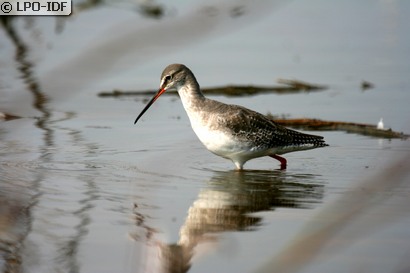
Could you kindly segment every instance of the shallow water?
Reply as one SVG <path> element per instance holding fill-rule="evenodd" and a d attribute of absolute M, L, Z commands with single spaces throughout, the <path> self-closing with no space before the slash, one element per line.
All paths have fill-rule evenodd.
<path fill-rule="evenodd" d="M 310 245 L 315 256 L 300 255 L 307 259 L 300 268 L 285 267 L 288 272 L 399 272 L 410 266 L 406 257 L 410 248 L 408 241 L 409 172 L 402 167 L 398 175 L 385 176 L 389 166 L 406 166 L 410 149 L 408 140 L 374 138 L 341 132 L 309 132 L 323 135 L 330 147 L 288 154 L 288 170 L 278 171 L 278 162 L 269 158 L 256 159 L 247 163 L 245 173 L 233 172 L 233 164 L 208 152 L 195 137 L 178 97 L 161 97 L 134 127 L 133 122 L 149 98 L 99 98 L 98 92 L 115 89 L 132 90 L 154 89 L 159 83 L 159 76 L 165 65 L 175 62 L 185 63 L 193 70 L 202 86 L 217 86 L 231 84 L 273 85 L 277 78 L 293 78 L 330 86 L 325 92 L 285 95 L 267 94 L 248 97 L 214 97 L 221 101 L 243 105 L 262 113 L 376 124 L 382 117 L 386 127 L 409 134 L 410 67 L 405 56 L 409 56 L 410 35 L 404 22 L 410 14 L 407 2 L 396 1 L 329 3 L 325 1 L 284 3 L 279 1 L 268 5 L 259 2 L 243 3 L 163 5 L 166 12 L 162 19 L 147 18 L 132 10 L 134 4 L 117 5 L 113 3 L 81 11 L 67 19 L 18 17 L 11 21 L 11 32 L 1 28 L 0 111 L 22 117 L 0 123 L 0 267 L 3 272 L 255 272 L 267 265 L 272 271 L 285 272 L 280 263 L 266 264 L 284 256 L 297 260 L 297 252 L 286 252 L 310 231 L 337 222 L 328 233 L 322 232 L 324 239 L 302 244 L 300 250 Z M 363 79 L 374 83 L 375 88 L 364 91 L 359 87 Z"/>

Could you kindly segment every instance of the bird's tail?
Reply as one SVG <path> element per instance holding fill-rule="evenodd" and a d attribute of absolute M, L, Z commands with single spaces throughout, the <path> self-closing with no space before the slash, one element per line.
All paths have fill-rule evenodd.
<path fill-rule="evenodd" d="M 292 130 L 286 128 L 286 133 L 288 137 L 288 143 L 284 143 L 281 148 L 277 150 L 276 154 L 283 154 L 296 151 L 308 150 L 322 147 L 329 146 L 325 142 L 323 137 L 315 135 L 307 134 Z"/>
<path fill-rule="evenodd" d="M 287 129 L 289 130 L 289 134 L 292 136 L 293 140 L 292 142 L 297 145 L 304 145 L 309 144 L 314 146 L 315 147 L 322 147 L 327 146 L 329 145 L 325 143 L 324 137 L 316 135 L 302 133 L 297 131 Z"/>

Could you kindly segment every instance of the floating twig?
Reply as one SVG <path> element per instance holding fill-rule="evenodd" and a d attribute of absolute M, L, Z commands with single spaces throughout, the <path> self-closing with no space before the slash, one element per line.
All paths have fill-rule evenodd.
<path fill-rule="evenodd" d="M 329 121 L 325 121 L 317 119 L 309 119 L 305 118 L 297 119 L 275 119 L 274 117 L 270 116 L 274 121 L 276 123 L 285 126 L 298 129 L 312 130 L 335 131 L 345 131 L 349 133 L 355 133 L 363 135 L 390 139 L 393 138 L 407 139 L 410 136 L 401 132 L 396 132 L 390 129 L 378 129 L 376 125 L 349 122 Z"/>
<path fill-rule="evenodd" d="M 320 91 L 328 88 L 325 86 L 309 84 L 304 82 L 293 80 L 279 80 L 289 86 L 266 86 L 244 85 L 229 85 L 221 87 L 203 88 L 202 91 L 204 94 L 213 95 L 238 96 L 246 96 L 258 94 L 268 93 L 287 94 L 305 92 L 316 91 Z M 134 91 L 124 91 L 116 89 L 110 92 L 102 92 L 97 95 L 103 97 L 135 96 L 150 96 L 154 95 L 157 91 L 156 90 Z M 178 92 L 171 90 L 164 93 L 170 95 L 176 95 Z"/>
<path fill-rule="evenodd" d="M 308 91 L 315 90 L 322 90 L 327 88 L 327 86 L 321 85 L 313 84 L 306 82 L 297 80 L 279 79 L 277 81 L 278 83 L 287 85 L 291 88 L 295 89 L 296 90 L 310 90 Z"/>
<path fill-rule="evenodd" d="M 363 80 L 365 81 L 362 81 L 361 85 L 361 89 L 364 91 L 368 89 L 370 89 L 374 88 L 374 84 L 370 82 Z"/>
<path fill-rule="evenodd" d="M 0 121 L 2 120 L 7 121 L 21 118 L 21 117 L 13 115 L 8 114 L 6 113 L 0 112 Z"/>

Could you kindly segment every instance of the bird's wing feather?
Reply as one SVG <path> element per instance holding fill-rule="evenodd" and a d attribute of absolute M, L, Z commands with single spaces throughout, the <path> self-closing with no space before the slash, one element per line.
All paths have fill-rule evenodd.
<path fill-rule="evenodd" d="M 323 137 L 319 136 L 306 134 L 291 130 L 275 123 L 264 115 L 241 106 L 235 105 L 227 105 L 221 104 L 217 107 L 218 117 L 218 124 L 223 127 L 236 137 L 244 141 L 247 141 L 259 147 L 273 147 L 293 145 L 299 145 L 310 144 L 322 146 L 321 144 L 324 144 Z"/>

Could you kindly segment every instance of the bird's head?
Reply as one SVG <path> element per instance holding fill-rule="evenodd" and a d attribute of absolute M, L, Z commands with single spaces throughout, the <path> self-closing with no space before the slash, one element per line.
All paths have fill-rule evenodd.
<path fill-rule="evenodd" d="M 173 88 L 177 88 L 185 84 L 186 77 L 188 73 L 192 73 L 185 65 L 181 64 L 171 64 L 166 67 L 163 72 L 161 76 L 160 87 L 158 91 L 145 107 L 135 120 L 134 124 L 138 123 L 137 122 L 153 103 L 166 91 Z"/>
<path fill-rule="evenodd" d="M 181 64 L 173 64 L 168 66 L 164 69 L 164 70 L 161 76 L 160 89 L 168 90 L 170 89 L 177 88 L 184 85 L 187 74 L 189 70 L 187 67 Z"/>

